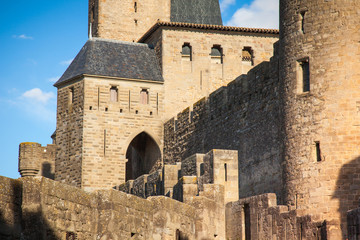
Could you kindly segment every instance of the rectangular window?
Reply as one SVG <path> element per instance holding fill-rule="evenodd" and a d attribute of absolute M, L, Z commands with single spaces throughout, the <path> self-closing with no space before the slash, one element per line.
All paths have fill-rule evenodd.
<path fill-rule="evenodd" d="M 142 89 L 140 93 L 140 103 L 143 104 L 148 104 L 149 102 L 149 93 L 147 89 Z"/>
<path fill-rule="evenodd" d="M 250 205 L 245 203 L 243 207 L 242 218 L 242 239 L 246 240 L 250 240 L 251 238 L 251 229 L 250 212 Z"/>
<path fill-rule="evenodd" d="M 117 102 L 118 100 L 118 91 L 117 87 L 111 87 L 110 90 L 110 101 L 113 102 Z"/>
<path fill-rule="evenodd" d="M 227 165 L 225 162 L 224 166 L 225 174 L 225 182 L 227 182 L 227 178 L 228 180 L 227 175 Z"/>
<path fill-rule="evenodd" d="M 300 13 L 301 27 L 301 32 L 304 33 L 305 33 L 305 29 L 304 24 L 305 26 L 305 17 L 306 11 L 301 11 Z"/>
<path fill-rule="evenodd" d="M 316 141 L 318 142 L 315 142 L 316 150 L 316 156 L 317 162 L 321 162 L 322 160 L 321 155 L 320 142 Z"/>
<path fill-rule="evenodd" d="M 71 87 L 69 90 L 69 102 L 70 104 L 74 103 L 74 87 Z"/>
<path fill-rule="evenodd" d="M 303 59 L 298 61 L 298 76 L 299 92 L 304 92 L 302 93 L 309 92 L 311 88 L 310 83 L 310 70 L 309 59 L 307 58 Z"/>

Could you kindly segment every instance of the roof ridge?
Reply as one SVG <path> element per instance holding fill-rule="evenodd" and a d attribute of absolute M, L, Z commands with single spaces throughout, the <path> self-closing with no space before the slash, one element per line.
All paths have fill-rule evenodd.
<path fill-rule="evenodd" d="M 219 30 L 225 31 L 242 32 L 253 33 L 274 34 L 279 34 L 279 29 L 255 28 L 242 27 L 230 26 L 217 25 L 205 24 L 191 23 L 179 22 L 157 21 L 138 41 L 138 42 L 142 42 L 160 27 L 162 26 L 173 27 L 184 27 L 198 29 Z"/>

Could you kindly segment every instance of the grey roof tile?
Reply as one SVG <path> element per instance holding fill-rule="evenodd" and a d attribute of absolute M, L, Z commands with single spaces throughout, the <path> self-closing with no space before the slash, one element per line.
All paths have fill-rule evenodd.
<path fill-rule="evenodd" d="M 93 38 L 88 40 L 63 75 L 53 86 L 57 86 L 73 78 L 84 74 L 102 76 L 124 78 L 128 79 L 147 80 L 163 82 L 164 81 L 161 73 L 159 63 L 154 50 L 149 48 L 146 44 L 135 43 L 110 40 L 95 38 Z"/>

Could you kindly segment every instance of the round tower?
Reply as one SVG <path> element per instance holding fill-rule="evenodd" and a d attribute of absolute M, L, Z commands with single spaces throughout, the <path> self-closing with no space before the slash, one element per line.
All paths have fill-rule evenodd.
<path fill-rule="evenodd" d="M 21 143 L 19 146 L 19 169 L 18 169 L 21 176 L 22 177 L 32 176 L 36 176 L 38 173 L 40 169 L 40 162 L 41 154 L 40 150 L 41 148 L 41 144 L 32 142 L 24 142 L 26 143 Z"/>
<path fill-rule="evenodd" d="M 340 234 L 346 237 L 346 211 L 357 207 L 360 194 L 360 45 L 360 13 L 360 1 L 340 0 L 280 0 L 280 80 L 282 85 L 284 150 L 284 180 L 285 184 L 284 197 L 286 204 L 290 205 L 292 209 L 302 209 L 305 213 L 313 215 L 315 219 L 331 221 L 335 226 L 332 238 L 340 239 Z"/>

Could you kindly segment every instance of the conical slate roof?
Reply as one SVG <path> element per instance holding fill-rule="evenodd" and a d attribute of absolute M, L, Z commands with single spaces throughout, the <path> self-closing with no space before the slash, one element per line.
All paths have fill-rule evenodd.
<path fill-rule="evenodd" d="M 170 17 L 171 22 L 177 22 L 190 23 L 201 24 L 222 25 L 222 21 L 220 7 L 218 0 L 171 0 L 171 19 Z"/>
<path fill-rule="evenodd" d="M 99 76 L 124 78 L 127 79 L 146 80 L 163 82 L 163 79 L 155 52 L 154 50 L 149 48 L 147 44 L 135 43 L 101 39 L 97 38 L 93 38 L 88 40 L 63 75 L 53 86 L 57 86 L 83 74 Z"/>

